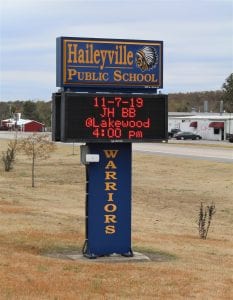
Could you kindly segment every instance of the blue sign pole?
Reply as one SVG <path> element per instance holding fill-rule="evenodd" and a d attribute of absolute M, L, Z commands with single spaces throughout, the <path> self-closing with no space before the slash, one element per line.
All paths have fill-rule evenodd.
<path fill-rule="evenodd" d="M 87 166 L 87 176 L 86 227 L 86 240 L 83 251 L 84 256 L 91 258 L 95 258 L 99 256 L 110 255 L 115 253 L 125 256 L 132 256 L 131 243 L 131 189 L 132 147 L 132 143 L 88 143 L 90 154 L 99 154 L 99 162 L 91 163 Z"/>

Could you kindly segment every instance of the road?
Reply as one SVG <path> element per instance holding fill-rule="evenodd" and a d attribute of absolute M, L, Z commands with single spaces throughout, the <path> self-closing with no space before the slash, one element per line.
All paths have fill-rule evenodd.
<path fill-rule="evenodd" d="M 216 142 L 212 143 L 207 141 L 200 141 L 184 142 L 169 141 L 168 143 L 137 143 L 133 144 L 133 151 L 137 151 L 151 153 L 155 153 L 161 155 L 166 155 L 196 159 L 213 160 L 211 161 L 226 162 L 233 163 L 233 144 L 220 142 L 220 143 Z"/>
<path fill-rule="evenodd" d="M 183 157 L 195 159 L 200 159 L 216 161 L 221 162 L 226 162 L 233 163 L 233 143 L 229 143 L 228 141 L 208 141 L 202 140 L 196 141 L 183 141 L 169 140 L 168 143 L 133 143 L 133 151 L 137 151 L 157 154 L 162 155 L 166 155 L 179 157 Z M 15 132 L 6 132 L 0 131 L 0 139 L 13 139 Z M 32 133 L 26 133 L 18 132 L 18 138 L 28 137 L 27 136 Z"/>

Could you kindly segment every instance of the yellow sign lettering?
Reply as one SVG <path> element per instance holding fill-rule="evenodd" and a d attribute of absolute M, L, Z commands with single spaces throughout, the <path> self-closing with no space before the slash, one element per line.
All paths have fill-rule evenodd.
<path fill-rule="evenodd" d="M 75 69 L 68 69 L 68 80 L 72 80 L 73 78 L 76 74 L 77 73 Z"/>
<path fill-rule="evenodd" d="M 116 174 L 118 174 L 114 171 L 106 171 L 105 174 L 105 180 L 111 180 L 109 179 L 117 180 Z"/>
<path fill-rule="evenodd" d="M 74 43 L 72 44 L 70 43 L 66 46 L 68 46 L 68 58 L 67 62 L 70 63 L 77 63 L 77 52 L 78 44 Z"/>
<path fill-rule="evenodd" d="M 105 233 L 108 234 L 113 234 L 117 231 L 116 230 L 114 225 L 107 225 L 105 228 Z"/>
<path fill-rule="evenodd" d="M 114 193 L 109 193 L 107 194 L 108 196 L 107 202 L 108 201 L 111 202 L 109 201 L 114 201 L 113 198 Z"/>
<path fill-rule="evenodd" d="M 116 156 L 119 150 L 111 150 L 107 149 L 109 150 L 103 150 L 105 154 L 106 157 L 109 158 L 116 158 Z"/>
<path fill-rule="evenodd" d="M 103 222 L 108 224 L 109 223 L 117 223 L 116 216 L 117 215 L 105 215 L 105 222 Z"/>
<path fill-rule="evenodd" d="M 117 168 L 114 162 L 113 161 L 109 161 L 105 167 L 105 169 L 116 169 Z"/>
<path fill-rule="evenodd" d="M 105 182 L 105 191 L 113 190 L 117 190 L 116 185 L 116 183 L 114 182 Z"/>
<path fill-rule="evenodd" d="M 104 210 L 107 212 L 115 212 L 117 210 L 117 206 L 114 204 L 107 204 L 104 206 Z"/>

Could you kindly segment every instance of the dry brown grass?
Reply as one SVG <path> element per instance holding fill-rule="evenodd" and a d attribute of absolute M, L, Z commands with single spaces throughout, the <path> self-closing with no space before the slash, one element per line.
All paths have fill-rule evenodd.
<path fill-rule="evenodd" d="M 57 299 L 175 299 L 217 299 L 221 300 L 232 299 L 233 291 L 233 211 L 232 188 L 233 169 L 231 164 L 166 157 L 147 154 L 133 153 L 133 212 L 132 237 L 133 249 L 141 252 L 169 254 L 173 259 L 160 262 L 156 261 L 140 263 L 100 263 L 96 261 L 71 261 L 52 258 L 41 255 L 46 252 L 72 250 L 80 250 L 83 244 L 85 223 L 84 217 L 85 197 L 85 169 L 79 162 L 79 149 L 76 147 L 76 155 L 72 155 L 72 145 L 59 145 L 56 151 L 49 160 L 37 162 L 35 188 L 31 188 L 31 174 L 30 163 L 26 157 L 18 156 L 15 168 L 8 173 L 0 169 L 0 299 L 38 300 Z M 197 221 L 200 203 L 209 204 L 213 201 L 217 210 L 211 225 L 207 240 L 199 240 Z M 0 151 L 8 144 L 0 139 Z"/>

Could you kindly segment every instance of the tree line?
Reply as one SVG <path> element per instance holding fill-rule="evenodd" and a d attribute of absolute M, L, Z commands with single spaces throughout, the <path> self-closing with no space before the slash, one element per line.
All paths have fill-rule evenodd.
<path fill-rule="evenodd" d="M 220 112 L 220 102 L 223 101 L 223 110 L 227 112 L 233 112 L 233 72 L 226 79 L 222 86 L 222 90 L 212 91 L 195 92 L 185 93 L 172 93 L 168 95 L 168 112 L 190 112 L 194 109 L 199 112 L 204 112 L 204 101 L 208 101 L 208 112 Z M 21 118 L 35 120 L 42 123 L 47 127 L 51 127 L 51 102 L 25 100 L 27 101 L 20 101 L 16 101 L 0 102 L 0 120 L 12 117 L 14 113 L 18 112 L 22 114 Z"/>
<path fill-rule="evenodd" d="M 18 100 L 16 101 L 0 102 L 0 120 L 8 119 L 9 118 L 13 117 L 14 113 L 21 113 L 21 118 L 26 119 L 35 120 L 42 123 L 47 127 L 51 127 L 51 101 L 47 102 L 43 101 L 30 101 L 32 100 L 20 101 Z"/>
<path fill-rule="evenodd" d="M 205 100 L 208 104 L 208 112 L 216 112 L 216 113 L 220 111 L 220 104 L 223 99 L 223 92 L 219 90 L 220 91 L 207 91 L 201 92 L 179 93 L 173 93 L 168 95 L 168 110 L 171 112 L 190 112 L 194 110 L 198 112 L 204 112 L 204 106 Z M 223 101 L 223 110 L 227 111 L 227 110 Z"/>
<path fill-rule="evenodd" d="M 222 86 L 222 90 L 212 91 L 195 92 L 189 93 L 177 93 L 168 95 L 168 110 L 171 112 L 189 112 L 193 110 L 204 112 L 204 102 L 206 101 L 208 104 L 208 112 L 216 112 L 216 113 L 220 112 L 220 109 L 226 112 L 233 112 L 233 73 L 231 73 L 226 79 Z M 221 102 L 223 102 L 223 106 L 221 106 Z"/>

